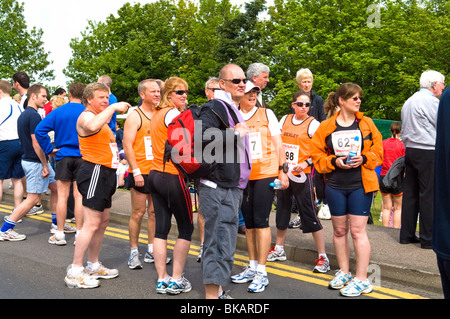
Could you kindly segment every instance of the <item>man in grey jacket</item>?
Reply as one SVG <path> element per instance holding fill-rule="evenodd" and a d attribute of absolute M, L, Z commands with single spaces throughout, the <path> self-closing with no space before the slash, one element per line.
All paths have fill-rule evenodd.
<path fill-rule="evenodd" d="M 400 237 L 400 244 L 421 243 L 421 248 L 431 249 L 433 204 L 435 147 L 437 115 L 439 104 L 439 99 L 445 87 L 445 77 L 437 71 L 429 70 L 423 73 L 420 80 L 421 89 L 408 99 L 403 106 L 401 114 L 403 123 L 402 128 L 403 141 L 405 146 L 405 159 L 406 171 L 404 183 Z M 418 238 L 415 233 L 418 215 L 420 227 Z"/>

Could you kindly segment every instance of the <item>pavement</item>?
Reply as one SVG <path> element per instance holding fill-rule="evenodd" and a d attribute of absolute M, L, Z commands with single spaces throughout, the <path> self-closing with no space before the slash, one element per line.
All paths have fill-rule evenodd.
<path fill-rule="evenodd" d="M 440 276 L 436 260 L 436 255 L 432 249 L 422 249 L 419 244 L 399 244 L 399 230 L 375 225 L 367 225 L 368 236 L 371 244 L 371 259 L 370 263 L 373 267 L 373 274 L 378 271 L 381 276 L 381 283 L 385 280 L 408 287 L 412 287 L 438 294 L 442 294 Z M 304 234 L 298 229 L 292 229 L 287 232 L 285 247 L 288 260 L 290 260 L 312 265 L 317 257 L 317 250 L 310 234 Z M 131 208 L 129 191 L 119 190 L 114 194 L 110 222 L 128 226 Z M 332 240 L 332 226 L 330 220 L 322 220 L 326 244 L 326 251 L 330 260 L 332 272 L 338 268 Z M 13 203 L 13 190 L 8 188 L 9 180 L 3 183 L 3 202 Z M 238 234 L 237 250 L 247 251 L 245 235 Z M 275 241 L 276 235 L 275 218 L 276 212 L 271 212 L 270 221 L 272 233 L 272 241 Z M 194 214 L 195 229 L 192 241 L 199 243 L 200 238 L 196 223 L 197 219 L 197 213 Z M 42 203 L 47 212 L 50 207 L 49 201 L 50 196 L 45 193 L 42 197 Z M 172 221 L 171 236 L 176 237 L 178 233 L 175 221 Z M 351 249 L 351 261 L 353 272 L 355 268 L 353 249 Z M 142 228 L 145 233 L 145 229 L 145 219 Z"/>

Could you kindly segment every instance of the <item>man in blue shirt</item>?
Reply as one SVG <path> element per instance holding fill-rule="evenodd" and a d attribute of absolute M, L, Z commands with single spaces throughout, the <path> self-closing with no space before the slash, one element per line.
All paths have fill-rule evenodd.
<path fill-rule="evenodd" d="M 36 128 L 35 133 L 36 139 L 45 154 L 53 154 L 56 150 L 56 172 L 55 177 L 58 190 L 58 196 L 56 208 L 56 223 L 52 224 L 54 234 L 49 239 L 49 243 L 61 246 L 66 244 L 65 233 L 74 233 L 75 229 L 64 223 L 67 216 L 67 201 L 69 196 L 71 185 L 73 185 L 73 192 L 75 203 L 74 213 L 77 226 L 77 229 L 81 229 L 83 219 L 82 210 L 82 199 L 81 195 L 78 191 L 76 181 L 76 175 L 79 168 L 83 161 L 80 153 L 78 137 L 76 129 L 76 124 L 79 116 L 85 109 L 81 101 L 83 96 L 85 85 L 79 82 L 74 82 L 69 89 L 69 103 L 63 105 L 49 113 L 39 124 Z M 52 145 L 48 132 L 55 131 L 55 149 Z"/>
<path fill-rule="evenodd" d="M 26 175 L 27 197 L 20 205 L 15 208 L 0 230 L 0 241 L 20 241 L 26 239 L 25 235 L 19 234 L 13 230 L 17 222 L 29 212 L 32 207 L 40 201 L 41 196 L 49 187 L 51 191 L 51 195 L 50 199 L 53 211 L 56 203 L 57 193 L 56 183 L 54 179 L 55 175 L 53 169 L 48 163 L 48 158 L 39 145 L 35 136 L 35 129 L 41 120 L 41 116 L 37 113 L 39 108 L 43 108 L 47 101 L 48 91 L 43 85 L 32 85 L 28 91 L 28 106 L 18 119 L 17 127 L 22 153 L 22 166 Z"/>

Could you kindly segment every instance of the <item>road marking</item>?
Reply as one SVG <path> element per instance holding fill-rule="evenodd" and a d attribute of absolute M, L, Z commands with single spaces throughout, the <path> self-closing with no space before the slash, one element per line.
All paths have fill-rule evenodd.
<path fill-rule="evenodd" d="M 267 272 L 282 277 L 289 278 L 322 286 L 327 287 L 330 280 L 334 278 L 332 275 L 313 273 L 312 270 L 308 270 L 276 262 L 267 262 L 266 267 Z M 366 296 L 378 299 L 428 299 L 421 296 L 388 288 L 380 287 L 374 287 L 374 291 Z M 114 227 L 108 227 L 104 235 L 128 241 L 129 239 L 128 230 Z M 247 266 L 249 261 L 247 256 L 239 254 L 235 254 L 235 259 L 234 264 L 243 267 Z M 52 223 L 51 214 L 44 213 L 38 215 L 28 216 L 26 217 Z M 191 243 L 189 254 L 198 257 L 200 246 Z M 11 213 L 13 207 L 8 205 L 0 204 L 0 212 Z M 148 235 L 140 233 L 138 242 L 145 244 L 148 244 Z M 174 250 L 175 240 L 167 239 L 167 249 Z"/>

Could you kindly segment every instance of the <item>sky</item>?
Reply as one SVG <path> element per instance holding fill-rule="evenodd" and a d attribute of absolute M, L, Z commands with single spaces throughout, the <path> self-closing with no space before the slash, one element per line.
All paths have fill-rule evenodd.
<path fill-rule="evenodd" d="M 132 4 L 139 3 L 143 4 L 155 2 L 156 0 L 57 0 L 18 0 L 18 2 L 24 4 L 24 14 L 28 28 L 31 29 L 35 27 L 43 30 L 43 39 L 45 50 L 50 53 L 49 60 L 54 62 L 49 68 L 55 70 L 55 80 L 48 84 L 51 86 L 61 86 L 65 87 L 68 80 L 63 73 L 63 69 L 67 66 L 72 53 L 71 49 L 69 45 L 72 38 L 81 38 L 81 33 L 86 29 L 89 20 L 98 22 L 105 21 L 108 16 L 112 14 L 116 15 L 117 11 L 128 1 Z M 231 3 L 241 4 L 246 2 L 241 0 L 236 0 Z"/>
<path fill-rule="evenodd" d="M 36 27 L 42 29 L 44 33 L 42 39 L 44 43 L 45 50 L 50 53 L 49 60 L 54 62 L 49 68 L 54 69 L 56 79 L 48 84 L 52 86 L 66 86 L 66 78 L 62 71 L 67 65 L 72 53 L 69 45 L 72 38 L 79 38 L 88 25 L 88 20 L 98 21 L 105 21 L 110 14 L 115 14 L 125 3 L 129 2 L 132 4 L 139 3 L 143 4 L 153 2 L 156 0 L 100 0 L 61 0 L 57 1 L 53 0 L 19 0 L 20 3 L 24 3 L 24 14 L 28 28 Z"/>

